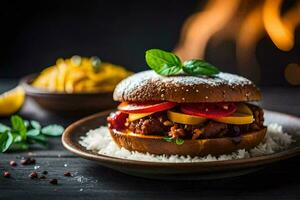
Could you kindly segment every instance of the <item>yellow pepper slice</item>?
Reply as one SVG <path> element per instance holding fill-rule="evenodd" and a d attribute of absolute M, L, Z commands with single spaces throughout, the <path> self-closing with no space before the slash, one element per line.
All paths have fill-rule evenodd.
<path fill-rule="evenodd" d="M 202 117 L 194 116 L 177 112 L 176 112 L 169 110 L 168 113 L 168 118 L 173 122 L 182 124 L 195 125 L 205 122 L 207 119 Z"/>
<path fill-rule="evenodd" d="M 245 104 L 244 103 L 240 103 L 238 104 L 237 105 L 237 111 L 235 112 L 240 113 L 251 114 L 252 115 L 253 114 L 251 109 Z"/>
<path fill-rule="evenodd" d="M 152 112 L 150 113 L 130 113 L 128 117 L 128 120 L 131 122 L 139 119 L 150 115 L 153 114 Z"/>
<path fill-rule="evenodd" d="M 218 118 L 212 119 L 215 121 L 221 122 L 229 124 L 238 124 L 236 125 L 248 124 L 252 123 L 254 119 L 253 114 L 251 110 L 246 104 L 242 103 L 241 103 L 237 105 L 237 111 L 231 115 L 229 116 Z M 173 122 L 182 124 L 195 125 L 202 123 L 209 119 L 206 118 L 190 115 L 169 110 L 167 114 L 169 119 Z M 150 115 L 153 114 L 152 112 L 150 113 L 130 113 L 128 117 L 129 121 L 134 121 L 139 119 Z"/>
<path fill-rule="evenodd" d="M 229 124 L 237 124 L 235 125 L 249 124 L 253 122 L 254 121 L 253 114 L 251 110 L 246 104 L 241 103 L 237 105 L 237 111 L 231 115 L 229 116 L 218 118 L 212 119 L 215 121 L 221 122 Z"/>

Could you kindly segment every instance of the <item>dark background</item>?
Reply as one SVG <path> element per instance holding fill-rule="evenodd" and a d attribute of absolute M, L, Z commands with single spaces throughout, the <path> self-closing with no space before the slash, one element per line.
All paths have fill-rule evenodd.
<path fill-rule="evenodd" d="M 121 1 L 115 0 L 97 0 L 83 1 L 75 0 L 71 1 L 67 0 L 63 1 L 54 0 L 50 1 L 1 1 L 0 18 L 1 29 L 0 38 L 0 78 L 19 78 L 27 74 L 37 72 L 48 66 L 53 65 L 58 57 L 69 57 L 75 54 L 83 56 L 97 55 L 103 60 L 122 65 L 135 72 L 147 69 L 144 59 L 145 50 L 151 48 L 159 48 L 170 51 L 174 49 L 179 38 L 181 28 L 186 18 L 203 7 L 206 1 L 185 0 L 181 1 L 172 0 L 164 1 L 154 0 L 150 1 L 132 0 Z M 283 52 L 276 48 L 272 42 L 267 36 L 257 44 L 257 59 L 261 66 L 262 78 L 260 85 L 272 85 L 289 86 L 284 77 L 284 67 L 291 62 L 300 63 L 300 31 L 298 26 L 296 33 L 295 47 L 289 52 Z M 216 47 L 212 48 L 208 45 L 206 59 L 219 67 L 224 71 L 236 72 L 236 65 L 234 57 L 235 47 L 231 41 L 227 41 Z M 294 0 L 286 0 L 283 8 L 293 6 Z"/>
<path fill-rule="evenodd" d="M 88 56 L 97 55 L 103 60 L 110 61 L 114 63 L 123 65 L 132 70 L 139 71 L 146 69 L 144 58 L 144 54 L 145 50 L 153 47 L 171 50 L 174 48 L 179 37 L 180 30 L 184 20 L 192 13 L 196 10 L 198 2 L 193 0 L 177 1 L 173 0 L 169 1 L 161 1 L 157 0 L 147 1 L 121 1 L 113 0 L 97 1 L 93 0 L 85 1 L 61 1 L 53 0 L 51 1 L 6 1 L 5 6 L 1 6 L 0 17 L 1 30 L 0 78 L 9 77 L 18 77 L 41 70 L 45 67 L 54 64 L 57 57 L 69 57 L 75 54 L 83 56 Z"/>

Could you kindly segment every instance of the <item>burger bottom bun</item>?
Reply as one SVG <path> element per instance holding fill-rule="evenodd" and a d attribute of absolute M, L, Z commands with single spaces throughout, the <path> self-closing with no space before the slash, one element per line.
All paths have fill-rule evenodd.
<path fill-rule="evenodd" d="M 205 156 L 209 154 L 214 155 L 229 154 L 239 149 L 243 149 L 248 150 L 256 146 L 264 139 L 267 129 L 265 127 L 260 130 L 247 133 L 242 135 L 239 142 L 234 141 L 234 138 L 228 137 L 212 139 L 188 140 L 184 140 L 184 143 L 182 145 L 178 145 L 174 142 L 168 142 L 164 140 L 162 136 L 152 136 L 137 134 L 130 132 L 121 132 L 114 129 L 110 129 L 111 135 L 119 147 L 123 147 L 128 150 L 154 154 L 179 155 L 201 156 Z"/>

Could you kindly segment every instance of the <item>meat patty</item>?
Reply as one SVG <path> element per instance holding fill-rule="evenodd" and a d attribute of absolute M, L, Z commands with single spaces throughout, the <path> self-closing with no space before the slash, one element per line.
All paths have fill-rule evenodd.
<path fill-rule="evenodd" d="M 132 122 L 127 121 L 126 124 L 127 125 L 129 130 L 135 133 L 147 135 L 161 135 L 168 131 L 168 126 L 165 126 L 166 123 L 163 122 L 167 121 L 167 117 L 166 114 L 162 113 L 156 113 L 152 115 L 147 117 L 136 120 Z"/>
<path fill-rule="evenodd" d="M 245 125 L 234 125 L 217 122 L 210 120 L 203 124 L 195 125 L 189 125 L 174 123 L 167 119 L 167 111 L 157 113 L 131 122 L 127 121 L 125 125 L 131 131 L 135 133 L 147 135 L 158 135 L 169 136 L 175 138 L 195 139 L 202 138 L 215 138 L 227 136 L 232 136 L 230 137 L 238 136 L 246 132 L 253 130 L 258 130 L 262 128 L 264 120 L 263 117 L 263 110 L 257 106 L 248 104 L 253 113 L 254 119 L 253 123 Z"/>

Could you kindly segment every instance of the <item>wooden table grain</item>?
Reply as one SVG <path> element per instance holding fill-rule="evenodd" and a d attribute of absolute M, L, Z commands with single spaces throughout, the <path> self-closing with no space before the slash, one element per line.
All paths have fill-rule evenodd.
<path fill-rule="evenodd" d="M 75 200 L 88 199 L 257 199 L 270 199 L 274 200 L 279 199 L 300 199 L 300 179 L 299 181 L 300 156 L 271 165 L 258 172 L 239 177 L 216 180 L 194 181 L 166 181 L 152 180 L 126 175 L 110 169 L 100 166 L 93 162 L 79 158 L 65 150 L 63 148 L 59 138 L 51 138 L 48 150 L 33 150 L 29 152 L 19 153 L 10 153 L 0 154 L 0 173 L 6 170 L 10 171 L 12 175 L 11 179 L 0 176 L 0 200 L 13 199 L 77 199 Z M 264 95 L 264 100 L 260 103 L 264 108 L 278 111 L 300 116 L 300 88 L 262 87 L 262 91 Z M 76 119 L 74 118 L 58 116 L 44 111 L 28 99 L 19 114 L 28 119 L 34 119 L 42 122 L 42 124 L 54 123 L 58 123 L 66 126 Z M 47 179 L 43 180 L 33 180 L 28 177 L 29 173 L 33 171 L 41 172 L 45 170 L 48 171 Z M 30 155 L 36 159 L 36 164 L 23 166 L 19 164 L 20 157 Z M 0 92 L 11 88 L 16 84 L 16 80 L 0 80 Z M 17 160 L 18 166 L 12 167 L 7 163 L 11 160 Z M 53 185 L 49 184 L 49 180 L 53 178 L 58 179 L 58 185 Z M 68 171 L 72 173 L 72 177 L 65 177 L 63 174 Z M 0 123 L 8 123 L 8 118 L 1 118 Z"/>

